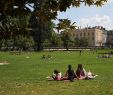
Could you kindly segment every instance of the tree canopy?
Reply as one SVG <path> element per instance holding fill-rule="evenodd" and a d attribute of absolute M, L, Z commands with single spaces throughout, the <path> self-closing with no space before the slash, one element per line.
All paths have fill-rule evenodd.
<path fill-rule="evenodd" d="M 34 38 L 33 38 L 37 44 L 36 44 L 39 50 L 41 49 L 42 42 L 46 40 L 42 38 L 46 38 L 45 35 L 50 38 L 50 34 L 52 34 L 47 32 L 51 31 L 51 20 L 56 19 L 59 21 L 59 22 L 55 28 L 59 31 L 66 31 L 75 29 L 76 26 L 74 25 L 75 23 L 76 22 L 72 23 L 71 22 L 69 19 L 58 19 L 57 16 L 59 11 L 61 12 L 65 12 L 66 10 L 72 6 L 73 7 L 79 7 L 84 4 L 86 6 L 92 6 L 90 5 L 97 6 L 101 6 L 106 2 L 109 0 L 0 0 L 0 34 L 1 34 L 0 38 L 5 38 L 6 36 L 6 40 L 8 38 L 15 37 L 13 38 L 17 37 L 14 35 L 27 34 L 29 33 L 27 31 L 26 33 L 26 28 L 30 27 L 33 32 L 32 33 Z M 52 43 L 55 45 L 59 44 L 58 43 L 58 41 L 56 41 L 57 37 L 55 35 L 52 40 L 54 40 Z M 66 43 L 66 47 L 67 47 L 70 40 L 70 39 L 65 41 Z M 68 36 L 66 33 L 65 38 L 68 38 Z M 8 41 L 8 43 L 11 43 L 13 41 Z M 29 19 L 30 16 L 30 21 L 28 21 Z M 28 24 L 29 22 L 29 26 Z M 49 24 L 50 22 L 50 26 Z M 60 43 L 60 40 L 59 41 Z"/>
<path fill-rule="evenodd" d="M 18 15 L 28 15 L 29 13 L 33 13 L 37 15 L 35 16 L 41 17 L 41 19 L 47 20 L 56 19 L 57 13 L 58 11 L 63 12 L 61 11 L 66 11 L 68 7 L 69 9 L 70 7 L 71 6 L 76 7 L 80 7 L 81 3 L 82 4 L 90 6 L 92 5 L 101 6 L 106 2 L 109 0 L 0 0 L 0 15 L 4 14 L 5 15 L 11 15 L 11 16 L 15 15 L 13 16 Z"/>

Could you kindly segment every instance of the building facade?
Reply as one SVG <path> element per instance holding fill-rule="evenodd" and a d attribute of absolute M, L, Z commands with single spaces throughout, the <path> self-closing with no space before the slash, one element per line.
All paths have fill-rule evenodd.
<path fill-rule="evenodd" d="M 93 27 L 95 28 L 91 28 L 79 29 L 75 30 L 74 34 L 75 38 L 79 39 L 83 38 L 81 39 L 87 39 L 88 41 L 88 46 L 104 46 L 107 40 L 106 41 L 107 37 L 106 30 L 101 28 L 102 27 L 97 28 L 99 27 Z"/>
<path fill-rule="evenodd" d="M 107 46 L 113 47 L 113 30 L 109 30 L 111 31 L 107 31 Z"/>

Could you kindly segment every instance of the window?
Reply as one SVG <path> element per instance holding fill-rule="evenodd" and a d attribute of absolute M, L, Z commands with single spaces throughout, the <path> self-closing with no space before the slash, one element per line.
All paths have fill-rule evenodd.
<path fill-rule="evenodd" d="M 92 40 L 94 40 L 94 36 L 92 36 Z"/>
<path fill-rule="evenodd" d="M 86 36 L 86 33 L 84 31 L 84 36 Z"/>
<path fill-rule="evenodd" d="M 80 33 L 80 36 L 82 36 L 82 33 Z"/>
<path fill-rule="evenodd" d="M 92 32 L 92 37 L 94 34 L 94 32 Z"/>

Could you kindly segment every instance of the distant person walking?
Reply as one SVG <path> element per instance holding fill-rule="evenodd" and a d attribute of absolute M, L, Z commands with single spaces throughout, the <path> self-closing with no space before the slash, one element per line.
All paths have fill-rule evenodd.
<path fill-rule="evenodd" d="M 82 50 L 79 51 L 79 56 L 81 56 Z"/>

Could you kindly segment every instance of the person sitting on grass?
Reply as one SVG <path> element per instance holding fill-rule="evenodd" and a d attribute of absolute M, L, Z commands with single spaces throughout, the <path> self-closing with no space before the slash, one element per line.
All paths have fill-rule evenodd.
<path fill-rule="evenodd" d="M 47 59 L 51 59 L 53 57 L 51 55 L 47 55 Z"/>
<path fill-rule="evenodd" d="M 57 71 L 59 70 L 54 70 L 54 72 L 52 76 L 51 77 L 47 77 L 49 81 L 50 80 L 59 80 L 57 81 L 62 80 L 62 76 L 61 72 Z"/>
<path fill-rule="evenodd" d="M 46 56 L 44 55 L 43 54 L 42 59 L 46 59 Z"/>
<path fill-rule="evenodd" d="M 68 70 L 67 70 L 64 78 L 62 79 L 66 80 L 70 80 L 71 82 L 74 81 L 75 75 L 74 70 L 73 70 L 71 65 L 68 65 Z"/>
<path fill-rule="evenodd" d="M 52 56 L 50 55 L 44 55 L 40 58 L 45 59 L 52 59 Z"/>
<path fill-rule="evenodd" d="M 76 73 L 76 78 L 80 80 L 87 78 L 86 77 L 86 72 L 82 65 L 83 64 L 78 64 L 78 67 L 75 73 Z"/>

